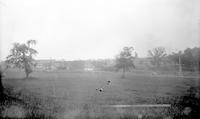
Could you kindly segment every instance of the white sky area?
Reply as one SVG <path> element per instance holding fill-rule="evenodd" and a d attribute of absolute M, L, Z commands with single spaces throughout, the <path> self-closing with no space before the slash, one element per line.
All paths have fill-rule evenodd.
<path fill-rule="evenodd" d="M 124 46 L 133 46 L 139 57 L 146 57 L 149 49 L 160 46 L 165 47 L 168 53 L 173 51 L 182 50 L 188 47 L 200 46 L 200 0 L 0 0 L 0 56 L 1 60 L 5 60 L 10 51 L 14 42 L 22 43 L 32 39 L 37 40 L 37 44 L 35 47 L 39 53 L 36 57 L 36 59 L 58 59 L 72 60 L 85 59 L 114 58 Z"/>

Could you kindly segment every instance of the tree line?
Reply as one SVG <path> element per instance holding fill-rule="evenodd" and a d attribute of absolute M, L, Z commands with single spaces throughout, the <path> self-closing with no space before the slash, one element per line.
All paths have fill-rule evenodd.
<path fill-rule="evenodd" d="M 200 47 L 188 48 L 183 51 L 176 52 L 170 53 L 172 54 L 167 54 L 165 48 L 163 47 L 157 47 L 148 51 L 148 58 L 150 61 L 151 65 L 157 68 L 158 68 L 164 63 L 167 61 L 174 65 L 175 66 L 181 66 L 182 70 L 185 71 L 200 71 Z M 125 77 L 125 72 L 130 71 L 133 69 L 137 68 L 135 65 L 134 61 L 137 57 L 138 59 L 138 54 L 135 52 L 133 47 L 132 46 L 128 47 L 126 45 L 121 51 L 115 58 L 114 63 L 114 65 L 107 65 L 107 60 L 95 61 L 80 61 L 72 61 L 68 63 L 71 65 L 71 69 L 74 69 L 79 68 L 84 69 L 84 66 L 85 62 L 89 62 L 97 69 L 107 71 L 122 71 L 122 77 Z M 11 64 L 19 68 L 24 69 L 25 75 L 26 73 L 26 78 L 28 78 L 29 74 L 33 72 L 33 68 L 36 64 L 34 58 L 34 56 L 38 53 L 36 49 L 33 48 L 34 45 L 36 45 L 36 40 L 29 40 L 25 43 L 21 43 L 23 44 L 17 43 L 13 43 L 13 47 L 10 51 L 10 55 L 7 56 L 6 62 L 7 64 Z M 64 68 L 62 67 L 62 69 L 66 69 Z"/>
<path fill-rule="evenodd" d="M 158 47 L 148 51 L 148 54 L 151 64 L 157 68 L 159 68 L 162 64 L 164 62 L 168 59 L 168 61 L 172 62 L 176 65 L 177 65 L 183 69 L 183 71 L 196 71 L 200 72 L 200 47 L 188 48 L 183 51 L 175 52 L 174 52 L 170 54 L 168 56 L 164 47 Z M 36 45 L 36 40 L 29 40 L 25 43 L 21 43 L 23 44 L 17 43 L 13 43 L 13 47 L 10 51 L 10 55 L 7 56 L 6 63 L 15 65 L 16 67 L 24 69 L 25 74 L 27 79 L 32 71 L 33 73 L 33 67 L 36 65 L 34 61 L 34 56 L 38 53 L 36 49 L 33 48 L 34 45 Z M 125 78 L 125 74 L 126 72 L 136 68 L 134 61 L 138 56 L 136 52 L 134 52 L 134 48 L 132 46 L 130 47 L 124 47 L 121 51 L 115 58 L 115 65 L 107 67 L 105 62 L 101 62 L 93 61 L 93 65 L 103 70 L 110 70 L 121 71 L 122 73 L 122 78 Z M 0 81 L 0 95 L 3 91 L 2 81 L 1 79 Z M 79 68 L 78 64 L 82 64 L 82 68 L 84 67 L 82 62 L 78 61 L 80 62 L 75 62 L 75 66 Z M 2 74 L 2 68 L 1 70 L 1 78 L 2 79 L 3 75 Z"/>

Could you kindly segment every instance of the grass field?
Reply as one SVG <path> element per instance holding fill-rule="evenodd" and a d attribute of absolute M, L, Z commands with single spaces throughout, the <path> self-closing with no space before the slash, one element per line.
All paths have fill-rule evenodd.
<path fill-rule="evenodd" d="M 5 87 L 12 89 L 10 93 L 15 94 L 26 102 L 33 107 L 36 102 L 40 102 L 37 107 L 41 106 L 40 111 L 46 114 L 52 115 L 56 118 L 112 118 L 126 118 L 128 116 L 132 118 L 137 114 L 139 109 L 131 109 L 133 108 L 125 109 L 102 107 L 105 105 L 118 105 L 148 104 L 167 103 L 171 97 L 182 95 L 191 85 L 195 85 L 195 81 L 198 78 L 186 78 L 173 76 L 153 75 L 146 73 L 127 73 L 125 79 L 121 79 L 121 73 L 111 72 L 67 72 L 63 71 L 43 72 L 36 72 L 32 73 L 30 79 L 24 79 L 24 73 L 20 71 L 6 71 L 6 77 L 3 81 Z M 98 88 L 103 88 L 102 92 L 95 90 Z M 112 82 L 108 85 L 106 84 L 109 79 Z"/>

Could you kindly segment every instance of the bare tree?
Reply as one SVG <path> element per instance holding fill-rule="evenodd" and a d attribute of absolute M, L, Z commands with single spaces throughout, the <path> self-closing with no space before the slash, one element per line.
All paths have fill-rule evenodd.
<path fill-rule="evenodd" d="M 166 53 L 165 48 L 161 47 L 156 47 L 158 48 L 155 48 L 151 50 L 148 51 L 148 55 L 149 55 L 151 59 L 151 63 L 157 67 L 157 68 L 161 66 L 160 65 L 163 59 L 166 55 Z"/>

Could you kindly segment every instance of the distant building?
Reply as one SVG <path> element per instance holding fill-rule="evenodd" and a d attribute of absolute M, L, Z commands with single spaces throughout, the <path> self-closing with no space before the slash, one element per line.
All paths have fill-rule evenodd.
<path fill-rule="evenodd" d="M 91 62 L 87 61 L 86 63 L 85 61 L 84 70 L 85 71 L 94 71 L 95 67 L 94 66 Z"/>
<path fill-rule="evenodd" d="M 64 61 L 50 60 L 36 60 L 36 63 L 35 70 L 49 71 L 58 70 L 69 70 L 70 68 L 68 63 L 66 62 L 68 61 Z"/>
<path fill-rule="evenodd" d="M 36 60 L 36 63 L 35 70 L 39 70 L 46 71 L 53 70 L 54 68 L 52 64 L 54 64 L 52 63 L 56 61 L 54 60 Z"/>

